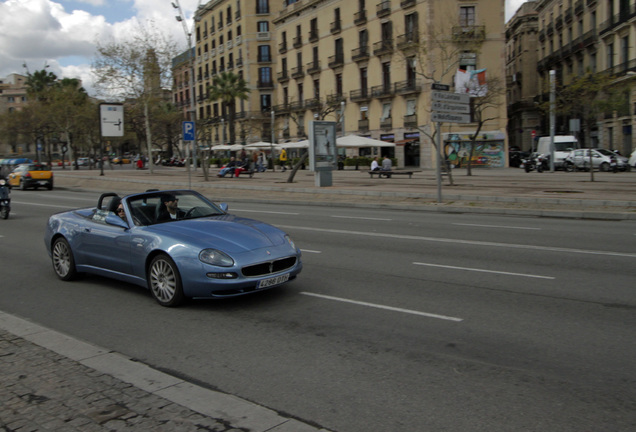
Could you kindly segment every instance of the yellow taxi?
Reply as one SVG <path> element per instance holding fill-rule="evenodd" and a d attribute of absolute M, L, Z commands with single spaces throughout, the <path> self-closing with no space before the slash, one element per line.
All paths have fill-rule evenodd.
<path fill-rule="evenodd" d="M 50 167 L 44 164 L 32 163 L 18 165 L 8 176 L 9 187 L 18 187 L 22 190 L 29 188 L 45 187 L 49 190 L 53 190 L 53 173 Z"/>
<path fill-rule="evenodd" d="M 124 157 L 118 156 L 112 159 L 112 163 L 117 164 L 130 164 L 131 162 L 131 161 L 128 157 Z"/>

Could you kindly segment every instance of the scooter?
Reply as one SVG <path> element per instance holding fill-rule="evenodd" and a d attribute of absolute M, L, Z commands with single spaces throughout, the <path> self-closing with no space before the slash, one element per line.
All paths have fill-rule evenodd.
<path fill-rule="evenodd" d="M 0 218 L 5 219 L 9 218 L 10 207 L 10 203 L 9 190 L 7 182 L 5 179 L 0 179 Z"/>

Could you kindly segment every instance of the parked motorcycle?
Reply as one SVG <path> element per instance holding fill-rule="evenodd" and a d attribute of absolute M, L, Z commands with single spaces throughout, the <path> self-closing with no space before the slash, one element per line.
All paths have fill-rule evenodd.
<path fill-rule="evenodd" d="M 0 179 L 0 218 L 5 219 L 9 218 L 10 206 L 10 201 L 8 184 L 5 179 Z"/>
<path fill-rule="evenodd" d="M 526 172 L 530 172 L 534 170 L 538 172 L 542 172 L 545 170 L 549 170 L 549 156 L 537 153 L 533 153 L 529 158 L 523 159 L 523 165 Z"/>

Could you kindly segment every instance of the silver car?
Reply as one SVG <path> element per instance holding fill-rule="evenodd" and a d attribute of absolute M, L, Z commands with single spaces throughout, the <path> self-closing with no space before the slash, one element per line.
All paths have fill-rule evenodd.
<path fill-rule="evenodd" d="M 629 171 L 631 168 L 626 157 L 619 155 L 612 151 L 606 149 L 599 148 L 595 149 L 579 149 L 573 150 L 564 162 L 564 167 L 566 171 L 585 170 L 589 170 L 590 164 L 590 152 L 591 150 L 592 164 L 594 169 L 607 172 L 611 169 L 612 158 L 615 158 L 617 165 L 617 169 L 623 171 Z"/>

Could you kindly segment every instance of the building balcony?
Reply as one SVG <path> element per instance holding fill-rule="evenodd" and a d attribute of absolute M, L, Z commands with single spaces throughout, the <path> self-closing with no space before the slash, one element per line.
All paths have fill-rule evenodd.
<path fill-rule="evenodd" d="M 416 94 L 421 93 L 422 89 L 422 85 L 414 79 L 410 80 L 402 81 L 394 83 L 395 93 L 399 95 L 405 95 Z"/>
<path fill-rule="evenodd" d="M 302 46 L 302 38 L 301 36 L 297 36 L 293 38 L 293 47 L 296 48 L 301 48 Z"/>
<path fill-rule="evenodd" d="M 297 66 L 299 67 L 292 68 L 291 73 L 291 77 L 295 79 L 302 78 L 305 74 L 302 66 Z"/>
<path fill-rule="evenodd" d="M 352 61 L 356 62 L 365 61 L 369 59 L 370 55 L 368 46 L 362 46 L 360 47 L 352 50 L 351 57 Z"/>
<path fill-rule="evenodd" d="M 328 62 L 328 67 L 333 69 L 334 68 L 340 67 L 344 65 L 344 55 L 342 54 L 337 54 L 329 57 Z"/>
<path fill-rule="evenodd" d="M 337 20 L 337 21 L 331 23 L 330 26 L 330 31 L 332 35 L 340 33 L 342 28 L 341 27 L 341 20 Z"/>
<path fill-rule="evenodd" d="M 285 114 L 290 112 L 291 110 L 291 105 L 288 103 L 282 103 L 284 104 L 277 105 L 273 107 L 273 111 L 274 110 L 276 114 Z"/>
<path fill-rule="evenodd" d="M 358 120 L 358 131 L 365 132 L 369 131 L 369 120 L 367 119 L 360 119 L 362 120 Z"/>
<path fill-rule="evenodd" d="M 572 22 L 573 18 L 573 11 L 571 7 L 569 8 L 567 8 L 564 13 L 564 22 L 568 24 Z"/>
<path fill-rule="evenodd" d="M 386 54 L 392 54 L 393 52 L 393 44 L 392 39 L 387 39 L 373 44 L 373 54 L 377 56 L 383 55 Z"/>
<path fill-rule="evenodd" d="M 397 37 L 396 42 L 397 48 L 403 51 L 417 47 L 419 43 L 419 32 L 411 32 Z"/>
<path fill-rule="evenodd" d="M 350 91 L 349 96 L 350 100 L 353 102 L 362 102 L 369 101 L 370 99 L 370 93 L 368 89 L 366 88 L 361 88 L 363 89 L 354 90 Z"/>
<path fill-rule="evenodd" d="M 303 102 L 301 101 L 290 102 L 290 110 L 293 111 L 301 111 L 304 109 L 303 106 Z"/>
<path fill-rule="evenodd" d="M 236 61 L 236 66 L 240 68 L 241 67 L 242 67 L 244 63 L 242 58 L 238 58 Z"/>
<path fill-rule="evenodd" d="M 283 42 L 279 44 L 279 53 L 282 54 L 286 52 L 287 52 L 287 43 L 285 42 Z"/>
<path fill-rule="evenodd" d="M 257 58 L 258 65 L 259 64 L 267 64 L 272 63 L 272 57 L 268 55 L 262 55 L 264 56 L 259 55 Z"/>
<path fill-rule="evenodd" d="M 340 103 L 346 100 L 345 96 L 342 94 L 335 93 L 327 96 L 326 99 L 328 105 L 335 105 Z"/>
<path fill-rule="evenodd" d="M 273 80 L 259 80 L 257 84 L 257 88 L 260 89 L 272 89 L 274 88 L 274 84 Z"/>
<path fill-rule="evenodd" d="M 574 13 L 577 15 L 579 15 L 583 13 L 584 8 L 584 4 L 583 0 L 576 0 L 574 4 Z"/>
<path fill-rule="evenodd" d="M 389 84 L 385 85 L 383 85 L 375 86 L 371 87 L 371 96 L 374 98 L 386 98 L 393 97 L 395 94 L 393 87 Z"/>
<path fill-rule="evenodd" d="M 317 42 L 319 39 L 318 31 L 315 29 L 311 30 L 310 30 L 308 38 L 309 42 L 312 43 Z"/>
<path fill-rule="evenodd" d="M 316 60 L 306 65 L 307 73 L 309 74 L 313 74 L 320 73 L 321 71 L 321 66 L 320 61 Z"/>
<path fill-rule="evenodd" d="M 556 30 L 561 30 L 563 27 L 563 18 L 562 16 L 558 16 L 555 20 L 555 26 Z"/>
<path fill-rule="evenodd" d="M 416 5 L 416 0 L 402 0 L 400 3 L 401 8 L 405 9 Z"/>
<path fill-rule="evenodd" d="M 367 15 L 366 10 L 363 9 L 355 13 L 354 14 L 354 24 L 359 26 L 365 24 L 367 21 Z"/>
<path fill-rule="evenodd" d="M 393 124 L 392 119 L 391 117 L 386 117 L 388 118 L 380 119 L 380 128 L 385 130 L 389 130 L 393 128 Z"/>
<path fill-rule="evenodd" d="M 417 119 L 417 115 L 415 114 L 411 114 L 413 115 L 405 115 L 404 118 L 404 127 L 407 128 L 417 128 L 418 124 Z"/>
<path fill-rule="evenodd" d="M 277 74 L 277 81 L 281 83 L 289 81 L 290 78 L 287 70 L 283 70 L 285 71 L 279 72 Z"/>
<path fill-rule="evenodd" d="M 456 42 L 472 41 L 479 42 L 483 42 L 486 37 L 486 30 L 484 25 L 478 25 L 474 26 L 454 26 L 452 30 L 453 32 L 453 40 Z"/>
<path fill-rule="evenodd" d="M 318 110 L 321 108 L 322 104 L 319 98 L 313 98 L 311 99 L 306 99 L 304 102 L 304 108 L 310 110 Z"/>
<path fill-rule="evenodd" d="M 390 14 L 391 12 L 391 6 L 390 1 L 386 0 L 376 5 L 376 14 L 378 18 L 386 16 Z"/>

